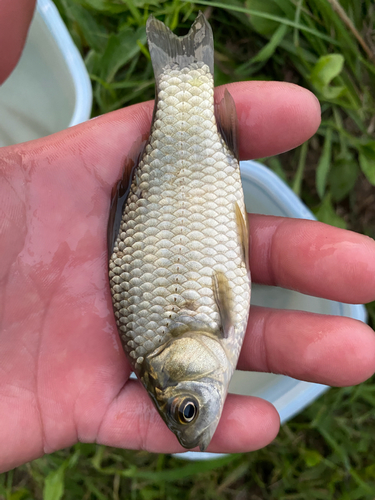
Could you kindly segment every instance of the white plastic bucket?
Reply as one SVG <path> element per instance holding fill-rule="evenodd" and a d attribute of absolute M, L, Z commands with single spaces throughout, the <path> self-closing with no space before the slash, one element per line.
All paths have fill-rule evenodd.
<path fill-rule="evenodd" d="M 280 414 L 281 422 L 285 422 L 311 403 L 319 396 L 328 389 L 328 386 L 300 381 L 283 375 L 249 372 L 235 371 L 228 391 L 237 394 L 258 396 L 272 403 Z M 315 217 L 287 185 L 269 169 L 254 161 L 243 161 L 241 165 L 241 172 L 247 212 L 254 213 L 315 220 Z M 281 288 L 264 286 L 253 284 L 251 304 L 282 309 L 293 309 L 342 316 L 347 316 L 365 322 L 367 318 L 366 310 L 363 305 L 351 305 L 313 297 Z M 195 460 L 212 459 L 220 455 L 206 452 L 187 452 L 174 455 L 182 458 Z"/>
<path fill-rule="evenodd" d="M 81 56 L 73 41 L 56 8 L 51 0 L 38 0 L 37 6 L 22 56 L 14 71 L 0 88 L 0 147 L 30 140 L 51 134 L 86 120 L 90 117 L 92 102 L 92 90 L 90 80 Z"/>

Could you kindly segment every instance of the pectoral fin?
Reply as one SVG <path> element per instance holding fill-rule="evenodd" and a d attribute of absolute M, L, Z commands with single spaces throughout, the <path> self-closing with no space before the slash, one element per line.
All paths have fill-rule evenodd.
<path fill-rule="evenodd" d="M 226 339 L 234 328 L 234 324 L 232 310 L 233 304 L 232 295 L 232 291 L 228 280 L 223 272 L 218 271 L 214 271 L 212 276 L 213 284 L 214 297 L 217 305 L 220 317 L 222 329 L 222 337 Z"/>
<path fill-rule="evenodd" d="M 134 171 L 142 156 L 146 143 L 146 137 L 140 137 L 132 146 L 128 154 L 124 167 L 122 176 L 112 188 L 110 209 L 107 230 L 107 240 L 108 256 L 112 254 L 115 242 L 118 235 L 124 208 L 130 189 Z"/>
<path fill-rule="evenodd" d="M 220 102 L 215 104 L 215 114 L 218 130 L 227 146 L 238 161 L 239 157 L 238 134 L 238 119 L 235 104 L 233 98 L 227 89 L 224 91 L 224 96 Z"/>
<path fill-rule="evenodd" d="M 239 206 L 237 202 L 235 202 L 235 206 L 236 220 L 238 231 L 239 240 L 241 248 L 242 256 L 245 265 L 248 272 L 250 274 L 249 261 L 249 238 L 248 231 L 247 218 L 245 219 Z"/>

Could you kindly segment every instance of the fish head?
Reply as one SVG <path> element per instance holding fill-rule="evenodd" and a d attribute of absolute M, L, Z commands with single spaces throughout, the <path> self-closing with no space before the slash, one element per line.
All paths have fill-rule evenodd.
<path fill-rule="evenodd" d="M 189 449 L 199 446 L 201 451 L 206 449 L 215 431 L 219 421 L 225 400 L 231 369 L 225 350 L 219 340 L 202 332 L 195 332 L 171 340 L 147 358 L 143 381 L 159 412 L 169 428 L 176 436 L 182 446 Z"/>
<path fill-rule="evenodd" d="M 200 450 L 204 451 L 208 446 L 215 431 L 219 421 L 222 410 L 223 400 L 222 396 L 218 387 L 209 381 L 201 381 L 199 382 L 181 382 L 171 390 L 165 392 L 166 406 L 166 416 L 165 420 L 168 426 L 175 434 L 179 442 L 184 448 L 191 449 L 199 446 Z"/>

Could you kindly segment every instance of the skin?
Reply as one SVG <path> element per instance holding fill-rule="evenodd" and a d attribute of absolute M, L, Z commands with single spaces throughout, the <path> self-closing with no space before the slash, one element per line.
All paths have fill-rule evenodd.
<path fill-rule="evenodd" d="M 36 0 L 0 0 L 0 45 L 1 49 L 0 62 L 0 85 L 9 76 L 20 56 L 26 39 L 28 28 L 31 21 Z"/>
<path fill-rule="evenodd" d="M 183 450 L 155 410 L 146 392 L 137 381 L 129 380 L 130 367 L 120 346 L 113 315 L 107 273 L 106 230 L 111 188 L 120 176 L 125 159 L 135 140 L 149 131 L 153 103 L 143 103 L 104 116 L 46 138 L 0 150 L 0 384 L 0 471 L 5 471 L 35 458 L 81 441 L 156 452 L 178 452 Z M 352 303 L 368 302 L 375 299 L 375 242 L 367 237 L 314 222 L 255 215 L 249 217 L 250 237 L 250 262 L 254 282 L 294 289 L 304 293 Z M 301 379 L 338 386 L 357 384 L 371 376 L 375 369 L 375 335 L 369 327 L 355 320 L 290 311 L 280 311 L 254 307 L 251 311 L 247 334 L 239 363 L 239 369 L 283 373 Z M 294 85 L 272 82 L 248 82 L 228 86 L 236 103 L 240 125 L 240 151 L 242 159 L 268 156 L 296 147 L 315 133 L 320 121 L 320 105 L 311 93 Z M 279 430 L 279 417 L 272 405 L 258 398 L 229 395 L 220 423 L 208 450 L 215 452 L 237 452 L 254 450 L 270 443 Z M 217 98 L 221 97 L 224 89 L 218 89 Z"/>

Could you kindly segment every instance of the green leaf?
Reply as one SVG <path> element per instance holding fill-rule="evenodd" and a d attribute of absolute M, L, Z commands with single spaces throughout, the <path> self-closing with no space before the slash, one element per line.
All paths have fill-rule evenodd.
<path fill-rule="evenodd" d="M 304 450 L 303 452 L 303 456 L 305 463 L 307 467 L 314 467 L 319 464 L 322 460 L 323 458 L 321 454 L 318 451 L 314 450 Z"/>
<path fill-rule="evenodd" d="M 21 489 L 18 489 L 14 492 L 7 496 L 7 500 L 22 500 L 28 498 L 30 498 L 30 491 L 24 488 L 19 488 Z"/>
<path fill-rule="evenodd" d="M 371 464 L 365 468 L 365 471 L 366 477 L 373 479 L 375 479 L 375 464 Z"/>
<path fill-rule="evenodd" d="M 344 199 L 354 187 L 357 180 L 359 171 L 358 164 L 349 153 L 345 158 L 338 158 L 333 164 L 329 173 L 328 180 L 333 200 L 338 202 Z"/>
<path fill-rule="evenodd" d="M 327 193 L 318 209 L 314 211 L 317 218 L 320 221 L 333 226 L 341 228 L 346 229 L 346 222 L 338 215 L 337 215 L 331 202 L 331 194 Z"/>
<path fill-rule="evenodd" d="M 264 62 L 268 60 L 272 56 L 279 45 L 283 39 L 289 28 L 285 25 L 280 25 L 274 33 L 271 38 L 269 42 L 259 51 L 257 55 L 252 58 L 249 62 L 249 64 L 253 64 L 257 62 Z"/>
<path fill-rule="evenodd" d="M 107 41 L 108 35 L 103 25 L 96 21 L 95 17 L 86 9 L 80 5 L 70 2 L 68 3 L 66 9 L 67 13 L 70 19 L 78 24 L 88 45 L 98 51 L 103 51 Z"/>
<path fill-rule="evenodd" d="M 86 68 L 89 74 L 93 74 L 97 73 L 100 69 L 100 64 L 101 58 L 100 54 L 96 52 L 92 50 L 88 52 L 84 61 L 86 66 Z"/>
<path fill-rule="evenodd" d="M 375 141 L 371 140 L 366 140 L 368 141 L 362 142 L 360 143 L 358 147 L 361 153 L 362 153 L 367 157 L 372 160 L 375 161 Z"/>
<path fill-rule="evenodd" d="M 65 470 L 69 463 L 65 462 L 57 469 L 53 471 L 48 474 L 45 480 L 44 487 L 43 496 L 43 500 L 59 500 L 62 498 L 64 491 L 64 478 Z"/>
<path fill-rule="evenodd" d="M 146 35 L 144 27 L 139 28 L 135 31 L 129 27 L 116 34 L 112 33 L 110 36 L 101 61 L 101 78 L 109 83 L 111 82 L 119 69 L 131 60 L 134 56 L 140 52 L 140 48 L 137 42 L 139 40 L 142 44 L 146 44 Z"/>
<path fill-rule="evenodd" d="M 328 173 L 330 168 L 331 159 L 332 133 L 332 128 L 327 128 L 323 149 L 317 168 L 316 173 L 316 185 L 317 191 L 321 199 L 323 198 L 325 191 Z"/>
<path fill-rule="evenodd" d="M 331 100 L 337 99 L 340 97 L 344 96 L 348 91 L 347 87 L 343 86 L 326 86 L 328 87 L 324 87 L 320 90 L 324 99 Z"/>
<path fill-rule="evenodd" d="M 328 86 L 333 79 L 340 74 L 343 68 L 344 62 L 344 57 L 340 54 L 331 54 L 320 57 L 315 65 L 310 75 L 311 83 L 319 89 L 321 89 Z"/>
<path fill-rule="evenodd" d="M 372 158 L 363 153 L 359 153 L 359 163 L 362 171 L 370 183 L 375 186 L 375 160 Z"/>
<path fill-rule="evenodd" d="M 123 12 L 130 10 L 125 2 L 119 2 L 115 0 L 109 1 L 111 0 L 75 0 L 81 4 L 85 7 L 90 8 L 93 10 L 115 14 Z"/>
<path fill-rule="evenodd" d="M 261 13 L 280 17 L 284 14 L 282 10 L 274 0 L 269 1 L 259 0 L 247 0 L 245 5 L 249 7 L 254 11 L 257 11 Z M 256 32 L 265 36 L 274 34 L 273 33 L 278 29 L 279 23 L 264 17 L 254 14 L 250 15 L 250 21 L 252 25 Z"/>

